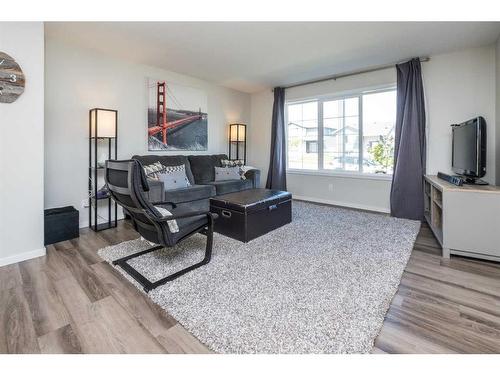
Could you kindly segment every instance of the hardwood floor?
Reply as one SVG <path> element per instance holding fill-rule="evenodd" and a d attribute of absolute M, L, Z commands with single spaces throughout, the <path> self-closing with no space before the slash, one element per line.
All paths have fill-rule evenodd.
<path fill-rule="evenodd" d="M 154 304 L 111 267 L 97 256 L 96 252 L 99 248 L 138 237 L 127 222 L 122 221 L 117 228 L 98 233 L 82 229 L 80 238 L 48 246 L 47 256 L 0 268 L 0 353 L 211 353 L 208 349 L 189 333 L 170 316 Z M 387 314 L 383 327 L 375 343 L 373 353 L 500 353 L 500 264 L 457 257 L 447 260 L 441 259 L 439 246 L 427 226 L 423 224 L 398 291 Z"/>

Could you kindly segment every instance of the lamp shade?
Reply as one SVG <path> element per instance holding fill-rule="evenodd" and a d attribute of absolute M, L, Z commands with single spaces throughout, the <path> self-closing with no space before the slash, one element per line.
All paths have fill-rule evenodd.
<path fill-rule="evenodd" d="M 117 111 L 108 109 L 95 108 L 90 111 L 91 137 L 104 138 L 115 138 L 117 131 Z"/>
<path fill-rule="evenodd" d="M 242 124 L 231 124 L 230 127 L 230 141 L 233 142 L 239 141 L 240 142 L 245 142 L 246 140 L 246 125 Z"/>

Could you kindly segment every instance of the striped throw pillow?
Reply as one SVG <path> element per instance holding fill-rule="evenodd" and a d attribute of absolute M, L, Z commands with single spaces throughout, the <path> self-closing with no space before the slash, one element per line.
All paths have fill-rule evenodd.
<path fill-rule="evenodd" d="M 160 162 L 157 162 L 152 164 L 144 166 L 143 167 L 146 177 L 154 180 L 158 180 L 159 178 L 159 174 L 162 173 L 165 168 Z"/>

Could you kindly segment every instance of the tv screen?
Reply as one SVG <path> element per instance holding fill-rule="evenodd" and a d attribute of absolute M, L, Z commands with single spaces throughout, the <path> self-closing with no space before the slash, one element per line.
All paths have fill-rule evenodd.
<path fill-rule="evenodd" d="M 481 116 L 453 127 L 452 158 L 452 167 L 454 172 L 461 175 L 471 177 L 475 177 L 479 178 L 484 176 L 485 172 L 485 136 L 486 132 L 484 119 Z"/>

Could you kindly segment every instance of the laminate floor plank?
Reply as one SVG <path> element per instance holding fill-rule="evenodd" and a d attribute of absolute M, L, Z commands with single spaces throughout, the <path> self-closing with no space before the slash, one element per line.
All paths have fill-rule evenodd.
<path fill-rule="evenodd" d="M 422 264 L 429 264 L 432 266 L 439 266 L 469 273 L 475 275 L 487 277 L 500 281 L 500 268 L 498 263 L 490 262 L 487 261 L 479 262 L 470 258 L 454 256 L 450 259 L 444 259 L 439 255 L 429 254 L 418 251 L 414 251 L 411 256 L 410 261 L 417 265 Z"/>
<path fill-rule="evenodd" d="M 38 341 L 40 348 L 42 354 L 78 354 L 82 353 L 82 348 L 80 342 L 71 325 L 68 324 L 42 336 L 38 337 Z"/>
<path fill-rule="evenodd" d="M 390 354 L 377 347 L 378 346 L 374 346 L 371 352 L 371 354 Z"/>
<path fill-rule="evenodd" d="M 446 267 L 465 272 L 477 275 L 488 277 L 495 279 L 500 283 L 500 267 L 496 264 L 492 262 L 484 262 L 480 263 L 464 257 L 460 257 L 456 256 L 449 260 L 440 259 L 440 266 Z"/>
<path fill-rule="evenodd" d="M 172 327 L 177 324 L 176 320 L 169 315 L 138 289 L 127 280 L 115 269 L 107 263 L 96 263 L 92 267 L 96 274 L 104 283 L 112 296 L 153 335 L 156 336 L 166 333 Z"/>
<path fill-rule="evenodd" d="M 460 316 L 472 321 L 476 322 L 495 329 L 500 331 L 500 316 L 496 316 L 476 309 L 465 306 L 459 306 L 459 310 Z"/>
<path fill-rule="evenodd" d="M 480 332 L 486 336 L 490 336 L 498 339 L 500 332 L 500 317 L 480 310 L 478 308 L 466 306 L 413 290 L 401 286 L 399 291 L 393 302 L 393 305 L 412 309 L 425 315 L 429 315 L 437 318 L 446 319 L 455 323 L 469 328 L 477 333 Z"/>
<path fill-rule="evenodd" d="M 398 291 L 393 300 L 391 305 L 400 307 L 417 305 L 418 306 L 429 306 L 437 311 L 441 311 L 445 314 L 451 315 L 454 317 L 460 317 L 460 305 L 451 301 L 441 299 L 401 285 L 398 290 Z"/>
<path fill-rule="evenodd" d="M 103 239 L 108 243 L 108 246 L 135 239 L 139 238 L 140 236 L 128 223 L 124 223 L 116 228 L 114 232 L 112 233 L 108 231 L 104 231 L 98 232 L 97 236 Z"/>
<path fill-rule="evenodd" d="M 40 267 L 43 267 L 45 272 L 51 279 L 56 281 L 73 275 L 72 271 L 68 267 L 61 256 L 60 257 L 60 252 L 55 249 L 52 245 L 46 246 L 46 256 L 44 257 L 36 258 L 36 262 L 40 263 Z"/>
<path fill-rule="evenodd" d="M 55 284 L 55 288 L 69 314 L 72 321 L 79 324 L 92 321 L 93 317 L 92 307 L 92 302 L 74 277 L 71 276 L 60 280 Z"/>
<path fill-rule="evenodd" d="M 158 339 L 166 349 L 168 353 L 177 354 L 185 353 L 188 354 L 207 354 L 214 353 L 205 346 L 195 337 L 179 324 L 177 324 L 169 329 L 167 333 L 159 336 Z"/>
<path fill-rule="evenodd" d="M 40 351 L 37 340 L 37 336 L 32 321 L 30 311 L 21 286 L 17 286 L 6 290 L 0 291 L 0 353 L 19 353 L 23 354 L 36 353 Z"/>
<path fill-rule="evenodd" d="M 422 353 L 433 354 L 457 353 L 456 352 L 444 345 L 440 345 L 431 339 L 419 336 L 409 329 L 402 329 L 401 325 L 397 323 L 393 323 L 391 320 L 387 320 L 384 325 L 375 342 L 375 347 L 380 349 L 386 353 L 396 354 L 400 354 L 404 353 L 409 354 L 420 354 Z"/>
<path fill-rule="evenodd" d="M 106 297 L 109 295 L 100 279 L 96 275 L 76 249 L 71 248 L 60 251 L 58 253 L 72 273 L 72 274 L 79 283 L 81 288 L 87 295 L 92 302 L 97 301 Z"/>
<path fill-rule="evenodd" d="M 167 353 L 164 348 L 153 335 L 152 335 L 117 302 L 112 296 L 103 299 L 92 304 L 92 320 L 82 324 L 77 324 L 76 329 L 77 334 L 86 353 L 137 353 L 141 354 L 162 353 Z"/>
<path fill-rule="evenodd" d="M 500 315 L 500 299 L 496 297 L 456 285 L 445 283 L 438 280 L 432 279 L 419 275 L 405 272 L 401 281 L 402 286 L 419 291 L 430 296 L 446 301 L 453 302 L 460 305 L 469 307 L 498 316 Z"/>
<path fill-rule="evenodd" d="M 18 286 L 22 284 L 21 273 L 20 275 L 18 264 L 11 264 L 9 265 L 0 267 L 0 291 L 6 290 Z"/>
<path fill-rule="evenodd" d="M 427 263 L 426 264 L 420 263 L 420 264 L 410 261 L 405 270 L 408 273 L 419 275 L 424 277 L 468 289 L 500 298 L 500 282 L 493 278 L 450 268 L 439 265 L 435 265 Z"/>
<path fill-rule="evenodd" d="M 455 327 L 455 331 L 467 336 L 474 337 L 480 336 L 479 340 L 484 339 L 489 341 L 492 345 L 500 350 L 500 330 L 493 326 L 484 314 L 481 320 L 472 318 L 476 310 L 472 309 L 468 309 L 468 315 L 462 313 L 461 306 L 453 304 L 443 304 L 434 302 L 428 299 L 424 300 L 421 297 L 414 294 L 409 294 L 400 301 L 393 304 L 394 307 L 398 306 L 401 310 L 410 311 L 414 314 L 425 318 L 431 315 L 434 322 L 442 325 L 451 324 Z"/>
<path fill-rule="evenodd" d="M 500 341 L 487 336 L 475 333 L 449 321 L 436 316 L 429 316 L 410 309 L 391 306 L 386 316 L 386 320 L 398 323 L 410 329 L 412 333 L 426 338 L 460 353 L 496 353 L 500 352 Z"/>
<path fill-rule="evenodd" d="M 109 243 L 100 237 L 94 236 L 81 236 L 78 238 L 70 241 L 75 249 L 78 249 L 79 253 L 88 265 L 90 265 L 104 261 L 97 254 L 97 250 L 101 248 L 105 247 L 109 245 Z"/>
<path fill-rule="evenodd" d="M 61 251 L 70 249 L 75 248 L 70 240 L 65 240 L 67 241 L 62 241 L 54 244 L 52 245 L 57 251 Z"/>
<path fill-rule="evenodd" d="M 23 281 L 22 287 L 31 315 L 32 320 L 37 336 L 42 336 L 52 331 L 69 324 L 70 318 L 61 298 L 54 287 L 54 283 L 45 273 L 37 262 L 27 261 L 19 263 L 19 266 Z"/>

